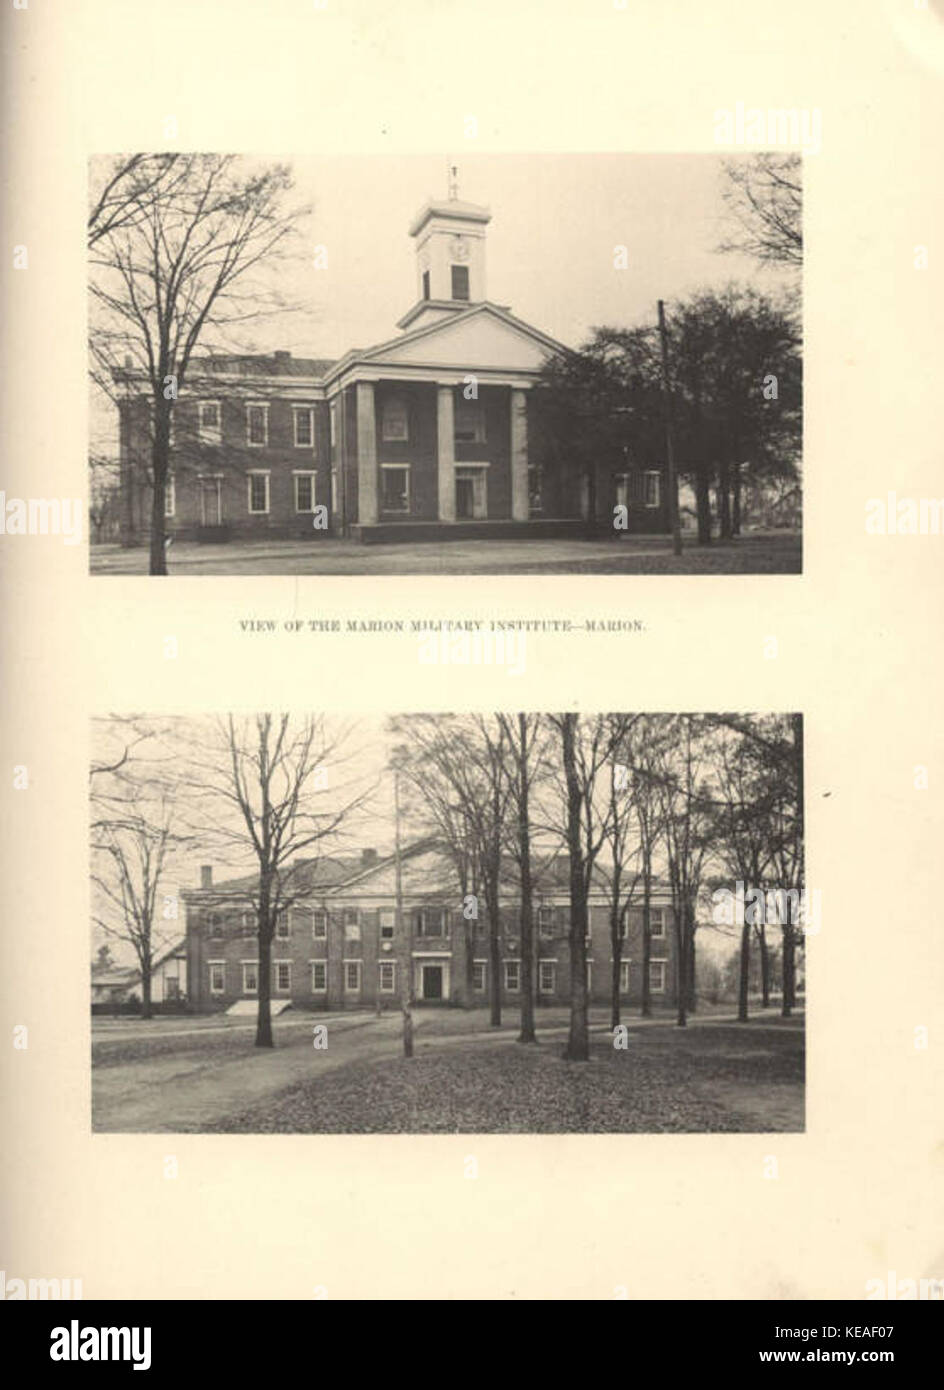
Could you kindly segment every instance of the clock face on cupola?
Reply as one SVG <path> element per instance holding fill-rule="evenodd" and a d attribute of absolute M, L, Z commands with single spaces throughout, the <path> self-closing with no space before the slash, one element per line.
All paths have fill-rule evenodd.
<path fill-rule="evenodd" d="M 468 242 L 463 236 L 459 235 L 453 238 L 451 244 L 451 252 L 453 257 L 456 261 L 463 262 L 467 261 L 470 255 Z"/>

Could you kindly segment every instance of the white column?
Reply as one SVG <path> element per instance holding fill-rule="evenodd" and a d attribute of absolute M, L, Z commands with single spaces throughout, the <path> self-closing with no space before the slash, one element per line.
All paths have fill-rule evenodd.
<path fill-rule="evenodd" d="M 358 523 L 364 525 L 376 524 L 378 517 L 378 480 L 374 386 L 372 382 L 356 382 L 357 427 L 358 495 Z"/>
<path fill-rule="evenodd" d="M 453 387 L 440 385 L 438 389 L 437 406 L 438 484 L 438 517 L 440 521 L 454 522 L 456 518 L 454 438 L 454 406 Z"/>
<path fill-rule="evenodd" d="M 510 393 L 510 411 L 511 427 L 510 431 L 511 459 L 511 502 L 512 520 L 527 521 L 529 517 L 528 459 L 527 436 L 527 406 L 525 390 L 512 389 Z"/>

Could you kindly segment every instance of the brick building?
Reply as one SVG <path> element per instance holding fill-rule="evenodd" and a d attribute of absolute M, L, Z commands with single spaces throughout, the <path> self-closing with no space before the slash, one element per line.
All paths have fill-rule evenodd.
<path fill-rule="evenodd" d="M 306 1009 L 358 1008 L 399 1001 L 402 969 L 410 968 L 415 999 L 421 1004 L 442 1005 L 461 1002 L 468 958 L 467 927 L 471 937 L 474 994 L 484 1005 L 489 992 L 488 926 L 484 911 L 471 923 L 464 915 L 458 886 L 446 855 L 430 842 L 420 842 L 400 854 L 403 934 L 397 934 L 396 860 L 367 849 L 360 856 L 304 861 L 294 867 L 295 903 L 280 919 L 272 946 L 272 998 Z M 190 1005 L 202 1011 L 224 1010 L 258 992 L 258 944 L 252 896 L 258 881 L 252 876 L 215 884 L 211 866 L 202 868 L 200 888 L 184 891 Z M 570 985 L 569 868 L 565 855 L 535 864 L 535 992 L 538 1003 L 568 1003 Z M 657 883 L 652 896 L 650 984 L 653 1002 L 671 1004 L 676 998 L 675 942 L 670 896 L 665 884 Z M 603 1004 L 610 1000 L 611 960 L 608 901 L 602 880 L 591 891 L 587 970 L 591 1001 Z M 518 906 L 511 884 L 501 901 L 502 999 L 512 1007 L 521 997 L 521 971 Z M 628 1006 L 642 1001 L 642 909 L 636 905 L 628 912 L 621 967 L 622 999 Z"/>
<path fill-rule="evenodd" d="M 301 359 L 282 351 L 266 356 L 204 356 L 193 362 L 174 408 L 171 481 L 165 507 L 168 531 L 185 538 L 304 537 L 316 542 L 328 534 L 371 540 L 579 534 L 600 526 L 612 534 L 614 505 L 626 505 L 630 532 L 662 532 L 669 529 L 662 461 L 620 451 L 619 459 L 600 459 L 590 474 L 542 455 L 532 391 L 548 358 L 567 349 L 486 296 L 486 208 L 452 198 L 426 203 L 409 228 L 416 250 L 416 301 L 397 323 L 398 335 L 371 347 L 350 350 L 337 360 Z M 144 541 L 149 528 L 150 490 L 147 483 L 152 409 L 145 381 L 119 370 L 122 539 L 127 545 Z"/>

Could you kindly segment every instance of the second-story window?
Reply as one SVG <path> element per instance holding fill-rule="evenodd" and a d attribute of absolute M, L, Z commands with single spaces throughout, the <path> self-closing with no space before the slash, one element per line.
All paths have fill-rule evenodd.
<path fill-rule="evenodd" d="M 382 940 L 391 940 L 394 936 L 396 920 L 396 913 L 394 908 L 381 908 L 379 914 L 380 936 Z"/>
<path fill-rule="evenodd" d="M 483 406 L 480 401 L 462 399 L 456 400 L 454 419 L 454 438 L 457 443 L 483 443 L 486 438 L 486 426 Z"/>
<path fill-rule="evenodd" d="M 406 441 L 409 437 L 409 430 L 408 409 L 405 401 L 402 397 L 394 396 L 386 399 L 383 404 L 382 411 L 382 440 L 391 442 Z"/>
<path fill-rule="evenodd" d="M 309 407 L 294 407 L 294 443 L 296 448 L 311 448 L 314 442 L 313 421 L 313 410 Z"/>
<path fill-rule="evenodd" d="M 359 913 L 357 908 L 343 908 L 342 917 L 345 940 L 358 941 L 361 937 L 359 917 Z"/>
<path fill-rule="evenodd" d="M 198 405 L 198 414 L 199 436 L 201 442 L 213 444 L 221 442 L 221 414 L 219 401 L 200 401 Z"/>
<path fill-rule="evenodd" d="M 252 447 L 264 447 L 268 441 L 268 406 L 261 404 L 248 404 L 247 409 L 247 444 Z"/>
<path fill-rule="evenodd" d="M 469 267 L 462 265 L 451 265 L 451 276 L 452 299 L 468 301 L 470 296 Z"/>
<path fill-rule="evenodd" d="M 425 907 L 416 910 L 414 918 L 414 927 L 416 935 L 428 937 L 442 937 L 446 931 L 446 917 L 445 910 L 440 907 Z"/>

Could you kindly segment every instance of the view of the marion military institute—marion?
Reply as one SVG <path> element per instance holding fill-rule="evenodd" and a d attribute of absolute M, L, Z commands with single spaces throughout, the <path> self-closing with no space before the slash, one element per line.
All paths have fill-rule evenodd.
<path fill-rule="evenodd" d="M 93 569 L 98 573 L 783 572 L 800 569 L 801 407 L 801 162 L 794 155 L 475 157 L 459 166 L 436 159 L 311 161 L 269 164 L 233 156 L 152 154 L 93 160 L 90 172 L 90 347 L 93 371 L 91 527 Z"/>

